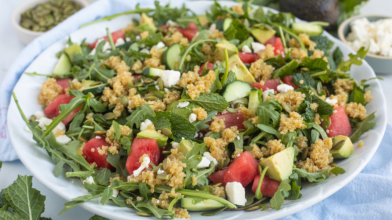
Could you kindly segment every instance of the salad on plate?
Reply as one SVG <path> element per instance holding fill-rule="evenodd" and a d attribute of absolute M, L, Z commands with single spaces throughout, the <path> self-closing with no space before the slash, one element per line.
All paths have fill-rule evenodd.
<path fill-rule="evenodd" d="M 47 77 L 41 88 L 38 102 L 44 108 L 27 119 L 19 105 L 15 94 L 14 99 L 24 120 L 38 145 L 46 150 L 56 165 L 53 172 L 56 177 L 65 172 L 66 178 L 79 178 L 89 193 L 66 203 L 63 212 L 84 202 L 96 199 L 103 205 L 110 201 L 121 207 L 135 209 L 140 216 L 190 218 L 189 212 L 202 211 L 202 215 L 211 216 L 223 211 L 280 209 L 285 201 L 301 199 L 302 182 L 318 183 L 346 172 L 334 162 L 351 156 L 355 150 L 353 143 L 364 144 L 360 139 L 361 135 L 374 127 L 375 113 L 367 113 L 365 106 L 373 99 L 366 80 L 358 82 L 349 77 L 351 64 L 360 65 L 368 50 L 362 48 L 346 60 L 338 47 L 332 51 L 333 42 L 322 35 L 324 22 L 298 23 L 291 14 L 266 12 L 260 7 L 256 8 L 246 3 L 229 8 L 215 2 L 205 15 L 195 15 L 188 7 L 172 8 L 168 5 L 162 6 L 156 1 L 156 9 L 143 9 L 138 7 L 129 13 L 140 13 L 140 20 L 135 19 L 123 29 L 112 32 L 107 28 L 107 35 L 93 42 L 76 43 L 69 39 L 64 49 L 57 54 L 59 59 L 52 74 L 26 73 L 27 74 Z"/>

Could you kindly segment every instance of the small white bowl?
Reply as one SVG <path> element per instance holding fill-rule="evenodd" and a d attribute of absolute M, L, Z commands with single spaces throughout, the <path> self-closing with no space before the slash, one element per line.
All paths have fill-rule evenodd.
<path fill-rule="evenodd" d="M 371 66 L 376 73 L 381 74 L 392 74 L 392 57 L 389 57 L 368 53 L 365 59 Z M 391 19 L 392 17 L 391 16 L 381 15 L 359 15 L 350 18 L 346 20 L 339 26 L 338 33 L 340 40 L 353 49 L 354 49 L 348 42 L 346 38 L 349 33 L 351 32 L 351 28 L 350 25 L 354 20 L 362 18 L 366 18 L 371 22 L 373 22 L 382 19 Z"/>
<path fill-rule="evenodd" d="M 22 4 L 13 12 L 12 17 L 12 24 L 14 28 L 15 32 L 17 36 L 23 43 L 27 44 L 34 40 L 37 37 L 45 33 L 46 32 L 37 32 L 26 29 L 21 26 L 20 25 L 21 14 L 25 12 L 27 9 L 32 8 L 39 4 L 39 3 L 51 1 L 49 0 L 29 0 Z M 77 3 L 83 8 L 87 6 L 89 4 L 84 0 L 71 0 Z"/>

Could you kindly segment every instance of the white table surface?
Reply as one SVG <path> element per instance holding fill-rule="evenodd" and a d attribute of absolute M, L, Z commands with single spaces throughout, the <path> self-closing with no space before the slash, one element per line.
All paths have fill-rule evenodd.
<path fill-rule="evenodd" d="M 3 52 L 0 55 L 0 82 L 2 81 L 10 65 L 16 58 L 20 52 L 24 49 L 25 45 L 17 39 L 11 24 L 11 15 L 15 8 L 26 0 L 0 0 L 0 47 Z M 44 217 L 50 217 L 57 220 L 82 219 L 81 220 L 90 218 L 93 214 L 78 207 L 76 207 L 66 212 L 59 216 L 60 211 L 63 209 L 63 205 L 66 201 L 40 183 L 35 179 L 33 179 L 33 187 L 39 190 L 46 197 Z M 16 179 L 18 175 L 32 175 L 20 161 L 15 161 L 13 162 L 5 162 L 0 172 L 0 190 L 7 187 Z M 368 4 L 361 9 L 361 14 L 383 14 L 392 16 L 392 0 L 371 0 Z M 386 95 L 388 110 L 388 122 L 392 124 L 392 102 L 388 95 L 392 94 L 392 69 L 390 75 L 385 75 L 379 74 L 378 76 L 385 79 L 381 82 L 383 90 Z M 89 0 L 90 3 L 95 0 Z"/>

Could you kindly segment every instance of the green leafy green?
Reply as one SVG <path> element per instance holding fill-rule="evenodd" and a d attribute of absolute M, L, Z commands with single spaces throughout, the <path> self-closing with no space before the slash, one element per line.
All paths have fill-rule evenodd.
<path fill-rule="evenodd" d="M 297 60 L 293 60 L 278 69 L 275 70 L 272 74 L 272 78 L 274 79 L 280 77 L 288 76 L 294 70 L 299 66 L 299 62 Z"/>
<path fill-rule="evenodd" d="M 269 125 L 272 127 L 276 127 L 279 123 L 280 119 L 280 113 L 282 110 L 282 108 L 279 102 L 270 100 L 272 101 L 267 101 L 260 103 L 260 104 L 257 111 L 258 119 L 260 124 Z"/>
<path fill-rule="evenodd" d="M 137 108 L 133 111 L 131 115 L 126 118 L 127 122 L 126 125 L 132 129 L 135 124 L 138 129 L 140 126 L 141 122 L 145 120 L 146 119 L 152 119 L 155 115 L 155 114 L 148 104 L 144 104 L 144 105 L 136 107 Z"/>
<path fill-rule="evenodd" d="M 283 181 L 282 181 L 279 186 L 273 197 L 271 198 L 270 202 L 271 208 L 278 210 L 280 210 L 280 209 L 284 202 L 284 198 L 288 197 L 289 195 L 289 191 L 291 190 L 291 186 L 289 181 L 288 179 Z"/>
<path fill-rule="evenodd" d="M 354 56 L 354 54 L 349 54 L 349 60 L 341 62 L 340 64 L 337 68 L 338 71 L 346 72 L 350 70 L 352 64 L 357 65 L 362 65 L 362 60 L 365 58 L 368 51 L 368 48 L 367 50 L 363 47 L 361 47 Z"/>
<path fill-rule="evenodd" d="M 156 117 L 158 118 L 162 116 L 166 118 L 170 122 L 171 126 L 171 132 L 172 130 L 173 139 L 177 142 L 181 142 L 182 138 L 189 139 L 193 139 L 197 130 L 195 126 L 189 122 L 189 120 L 178 115 L 170 112 L 157 112 Z"/>
<path fill-rule="evenodd" d="M 250 33 L 244 24 L 238 19 L 236 19 L 232 21 L 229 27 L 224 33 L 225 38 L 229 40 L 236 39 L 243 41 L 247 39 L 250 35 Z"/>
<path fill-rule="evenodd" d="M 334 167 L 334 168 L 324 171 L 315 173 L 308 173 L 305 169 L 293 168 L 293 172 L 297 173 L 299 177 L 307 179 L 310 182 L 322 182 L 329 178 L 330 173 L 337 175 L 345 173 L 345 170 L 342 168 L 338 167 Z"/>
<path fill-rule="evenodd" d="M 93 216 L 88 220 L 108 220 L 110 219 L 97 215 L 95 215 Z"/>
<path fill-rule="evenodd" d="M 99 168 L 101 169 L 96 169 L 92 176 L 94 180 L 94 182 L 100 185 L 107 186 L 111 183 L 109 181 L 111 177 L 111 171 L 109 169 L 105 168 Z"/>
<path fill-rule="evenodd" d="M 374 112 L 369 115 L 363 120 L 362 121 L 353 123 L 352 130 L 353 130 L 351 136 L 350 134 L 350 139 L 351 139 L 353 143 L 357 142 L 360 137 L 366 132 L 372 129 L 376 126 L 376 122 L 372 121 L 375 119 L 375 113 L 377 112 Z"/>
<path fill-rule="evenodd" d="M 188 101 L 193 103 L 202 107 L 208 112 L 212 111 L 216 111 L 220 112 L 226 109 L 229 105 L 227 101 L 221 95 L 214 93 L 202 93 L 198 98 L 191 100 L 193 99 L 184 99 L 180 101 Z"/>

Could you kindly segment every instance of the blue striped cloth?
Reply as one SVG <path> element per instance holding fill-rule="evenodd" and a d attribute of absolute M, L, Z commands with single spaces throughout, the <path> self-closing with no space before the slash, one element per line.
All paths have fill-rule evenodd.
<path fill-rule="evenodd" d="M 365 168 L 353 181 L 336 193 L 323 201 L 307 209 L 293 215 L 283 218 L 288 220 L 297 219 L 343 219 L 347 220 L 352 219 L 392 219 L 392 191 L 390 187 L 392 186 L 392 161 L 390 157 L 392 154 L 392 126 L 388 125 L 384 138 L 378 150 L 370 162 Z M 141 7 L 153 4 L 152 0 L 135 1 L 113 0 L 100 0 L 87 7 L 35 40 L 25 48 L 12 65 L 0 87 L 0 161 L 8 161 L 17 160 L 18 158 L 11 144 L 7 127 L 7 112 L 10 101 L 11 93 L 20 76 L 27 67 L 41 52 L 54 43 L 78 29 L 79 26 L 83 24 L 105 16 L 134 9 L 136 2 L 140 2 Z"/>

